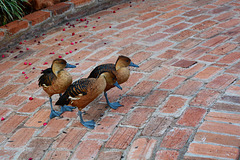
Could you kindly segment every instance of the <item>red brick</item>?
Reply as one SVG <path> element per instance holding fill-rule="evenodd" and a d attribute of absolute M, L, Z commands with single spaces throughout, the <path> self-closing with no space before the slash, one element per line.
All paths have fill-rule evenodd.
<path fill-rule="evenodd" d="M 132 20 L 127 22 L 121 23 L 115 27 L 118 29 L 121 29 L 131 26 L 138 23 L 137 22 L 137 21 Z"/>
<path fill-rule="evenodd" d="M 240 22 L 240 20 L 238 19 L 231 19 L 227 21 L 219 24 L 217 27 L 220 27 L 225 29 L 226 28 L 230 28 L 235 26 L 239 24 Z"/>
<path fill-rule="evenodd" d="M 16 85 L 12 84 L 6 86 L 0 90 L 0 98 L 4 98 L 7 97 L 12 94 L 16 92 L 17 92 L 18 88 L 19 90 L 20 85 Z"/>
<path fill-rule="evenodd" d="M 236 64 L 231 67 L 232 68 L 227 69 L 226 73 L 227 72 L 228 73 L 239 74 L 240 70 L 240 62 Z"/>
<path fill-rule="evenodd" d="M 186 96 L 190 96 L 197 92 L 203 84 L 202 82 L 191 80 L 189 80 L 184 84 L 178 89 L 177 89 L 175 93 L 178 94 Z"/>
<path fill-rule="evenodd" d="M 171 40 L 175 41 L 179 41 L 179 42 L 184 40 L 192 36 L 198 32 L 195 31 L 189 30 L 185 30 L 169 38 Z"/>
<path fill-rule="evenodd" d="M 223 158 L 236 159 L 238 158 L 238 149 L 236 148 L 222 146 L 207 144 L 195 143 L 191 143 L 188 149 L 188 152 L 186 153 L 189 153 L 201 155 L 205 155 L 217 157 Z"/>
<path fill-rule="evenodd" d="M 144 96 L 148 94 L 158 83 L 157 82 L 147 81 L 143 81 L 141 82 L 132 89 L 128 95 L 140 96 Z"/>
<path fill-rule="evenodd" d="M 184 41 L 175 46 L 174 48 L 181 50 L 185 50 L 186 49 L 187 50 L 193 48 L 195 47 L 193 46 L 195 46 L 202 42 L 202 40 L 198 39 L 191 38 L 187 39 Z"/>
<path fill-rule="evenodd" d="M 177 158 L 179 154 L 177 151 L 171 150 L 159 150 L 156 154 L 155 160 L 177 160 Z"/>
<path fill-rule="evenodd" d="M 182 17 L 175 17 L 162 23 L 163 25 L 170 26 L 180 22 L 186 19 Z"/>
<path fill-rule="evenodd" d="M 13 159 L 14 159 L 15 156 L 17 152 L 18 151 L 10 150 L 5 149 L 7 150 L 3 149 L 1 149 L 0 152 L 0 158 L 3 159 L 7 159 L 5 160 L 10 159 L 8 160 Z"/>
<path fill-rule="evenodd" d="M 87 131 L 86 129 L 70 128 L 66 131 L 65 132 L 67 133 L 64 133 L 59 137 L 58 138 L 54 143 L 52 147 L 53 148 L 59 148 L 73 150 L 82 138 L 86 133 Z"/>
<path fill-rule="evenodd" d="M 168 11 L 179 8 L 179 7 L 183 5 L 180 4 L 172 4 L 165 6 L 165 8 L 162 8 L 161 11 L 166 11 L 164 12 Z"/>
<path fill-rule="evenodd" d="M 194 138 L 194 142 L 195 141 L 203 143 L 212 143 L 224 145 L 234 146 L 238 147 L 240 145 L 240 141 L 237 137 L 233 136 L 224 135 L 220 134 L 217 134 L 205 132 L 197 132 Z"/>
<path fill-rule="evenodd" d="M 21 104 L 26 100 L 29 98 L 25 96 L 20 96 L 16 95 L 7 100 L 4 104 L 11 105 L 20 106 L 20 104 Z"/>
<path fill-rule="evenodd" d="M 20 155 L 18 158 L 19 159 L 30 159 L 28 158 L 36 159 L 40 159 L 44 156 L 45 152 L 49 147 L 52 144 L 53 140 L 54 139 L 45 139 L 41 138 L 37 138 L 30 141 L 30 142 L 27 146 L 28 149 L 24 150 Z"/>
<path fill-rule="evenodd" d="M 111 135 L 98 133 L 94 133 L 90 132 L 92 133 L 88 133 L 83 137 L 89 140 L 102 140 L 107 141 L 110 136 Z"/>
<path fill-rule="evenodd" d="M 213 90 L 209 90 L 205 89 L 207 90 L 201 90 L 197 95 L 192 101 L 190 104 L 192 105 L 199 106 L 204 106 L 206 107 L 213 103 L 218 97 L 221 94 L 217 91 Z"/>
<path fill-rule="evenodd" d="M 139 100 L 139 98 L 128 96 L 127 97 L 123 97 L 120 102 L 120 104 L 125 105 L 122 107 L 120 107 L 116 110 L 111 110 L 111 112 L 121 113 L 125 114 L 129 112 L 129 111 Z"/>
<path fill-rule="evenodd" d="M 21 125 L 22 122 L 26 120 L 25 119 L 28 117 L 26 116 L 14 115 L 8 118 L 1 124 L 0 128 L 0 132 L 4 134 L 7 134 L 12 132 L 20 125 Z"/>
<path fill-rule="evenodd" d="M 163 113 L 174 113 L 176 112 L 183 107 L 184 107 L 185 103 L 186 103 L 187 99 L 181 98 L 182 97 L 171 96 L 163 107 L 163 108 L 160 109 L 160 112 Z"/>
<path fill-rule="evenodd" d="M 228 39 L 229 39 L 229 37 L 218 35 L 220 36 L 217 36 L 208 40 L 208 41 L 202 44 L 203 46 L 212 47 L 213 47 L 223 42 Z"/>
<path fill-rule="evenodd" d="M 165 37 L 169 35 L 167 34 L 161 33 L 157 33 L 155 34 L 150 36 L 142 40 L 144 41 L 152 43 L 161 39 L 165 38 Z"/>
<path fill-rule="evenodd" d="M 180 51 L 174 50 L 167 50 L 167 51 L 159 55 L 158 58 L 171 59 L 172 58 L 179 53 L 180 53 Z"/>
<path fill-rule="evenodd" d="M 206 12 L 206 9 L 194 9 L 196 10 L 192 10 L 183 14 L 185 16 L 191 17 L 199 15 L 202 13 Z"/>
<path fill-rule="evenodd" d="M 147 35 L 148 36 L 149 35 L 157 32 L 163 28 L 162 26 L 156 26 L 146 29 L 143 31 L 137 34 L 143 35 Z"/>
<path fill-rule="evenodd" d="M 84 5 L 85 4 L 91 2 L 91 0 L 70 0 L 70 2 L 74 4 L 76 6 Z"/>
<path fill-rule="evenodd" d="M 237 46 L 237 44 L 229 43 L 225 43 L 227 44 L 224 44 L 216 48 L 210 52 L 209 53 L 209 54 L 224 55 L 235 49 Z"/>
<path fill-rule="evenodd" d="M 189 77 L 193 75 L 204 67 L 204 64 L 197 63 L 197 64 L 189 68 L 183 70 L 179 70 L 176 74 L 181 76 L 185 76 Z"/>
<path fill-rule="evenodd" d="M 240 126 L 232 124 L 220 123 L 215 122 L 211 122 L 205 121 L 200 127 L 199 129 L 201 130 L 212 131 L 210 132 L 224 133 L 228 134 L 235 135 L 239 136 L 240 134 Z"/>
<path fill-rule="evenodd" d="M 224 63 L 229 64 L 233 63 L 239 59 L 240 57 L 240 52 L 233 52 L 225 56 L 218 61 L 218 63 Z"/>
<path fill-rule="evenodd" d="M 231 95 L 232 94 L 238 96 L 240 95 L 240 87 L 238 86 L 231 86 L 226 90 L 226 94 L 230 94 Z"/>
<path fill-rule="evenodd" d="M 221 70 L 221 68 L 215 67 L 209 66 L 211 67 L 208 67 L 202 71 L 198 73 L 195 77 L 196 78 L 205 80 L 209 79 L 215 75 L 215 74 Z"/>
<path fill-rule="evenodd" d="M 226 95 L 222 97 L 221 100 L 228 102 L 236 103 L 240 103 L 240 100 L 238 96 L 230 96 Z"/>
<path fill-rule="evenodd" d="M 131 61 L 135 63 L 136 64 L 140 63 L 144 60 L 149 58 L 150 56 L 151 58 L 152 53 L 148 52 L 141 51 L 135 54 L 131 57 Z"/>
<path fill-rule="evenodd" d="M 169 117 L 161 117 L 153 116 L 148 122 L 144 128 L 142 132 L 143 137 L 144 136 L 148 136 L 161 137 L 167 129 L 171 124 L 173 122 L 173 118 Z"/>
<path fill-rule="evenodd" d="M 188 22 L 194 23 L 198 23 L 206 19 L 210 18 L 210 16 L 208 15 L 201 15 L 190 19 Z"/>
<path fill-rule="evenodd" d="M 108 31 L 104 31 L 99 33 L 92 36 L 90 37 L 93 38 L 98 39 L 102 39 L 110 35 L 112 35 L 117 31 L 113 30 L 106 30 Z M 88 42 L 87 39 L 84 39 L 84 43 L 85 41 Z M 94 49 L 94 46 L 93 44 L 92 49 Z M 109 43 L 109 41 L 104 42 L 107 43 Z M 100 45 L 102 44 L 100 43 L 99 43 Z M 97 48 L 98 47 L 95 48 L 96 50 Z"/>
<path fill-rule="evenodd" d="M 144 21 L 148 19 L 152 18 L 160 14 L 160 12 L 149 12 L 151 13 L 147 13 L 142 15 L 138 18 L 136 19 Z"/>
<path fill-rule="evenodd" d="M 151 159 L 152 154 L 154 150 L 154 148 L 157 142 L 155 139 L 141 138 L 139 138 L 135 140 L 131 146 L 130 150 L 127 156 L 127 159 Z"/>
<path fill-rule="evenodd" d="M 87 59 L 91 60 L 98 61 L 106 57 L 107 56 L 108 56 L 117 50 L 113 48 L 107 48 L 103 50 L 101 50 L 99 51 L 92 56 Z"/>
<path fill-rule="evenodd" d="M 230 124 L 235 123 L 239 123 L 240 125 L 240 116 L 237 114 L 224 113 L 218 112 L 209 112 L 205 118 L 205 120 L 209 121 L 213 121 L 226 122 Z"/>
<path fill-rule="evenodd" d="M 32 13 L 27 15 L 28 16 L 23 17 L 23 19 L 25 19 L 29 21 L 30 21 L 33 26 L 37 24 L 42 22 L 50 17 L 50 12 L 41 11 L 37 11 Z"/>
<path fill-rule="evenodd" d="M 112 160 L 121 159 L 122 152 L 118 151 L 104 151 L 100 152 L 100 153 L 97 159 L 100 160 Z"/>
<path fill-rule="evenodd" d="M 139 25 L 136 26 L 142 28 L 146 28 L 146 27 L 154 25 L 155 23 L 159 23 L 159 19 L 155 18 L 153 19 L 152 19 L 148 21 L 144 21 L 144 22 L 139 24 Z"/>
<path fill-rule="evenodd" d="M 156 68 L 161 66 L 162 62 L 162 60 L 152 59 L 149 60 L 141 65 L 139 68 L 141 70 L 146 72 L 150 72 L 154 70 Z"/>
<path fill-rule="evenodd" d="M 92 133 L 96 133 L 111 134 L 115 128 L 118 123 L 119 123 L 122 118 L 122 116 L 116 115 L 112 116 L 107 116 L 102 119 L 100 119 L 102 120 L 98 122 L 98 126 L 96 126 L 94 130 L 93 129 Z"/>
<path fill-rule="evenodd" d="M 222 12 L 227 11 L 231 8 L 228 6 L 222 6 L 220 7 L 219 7 L 215 9 L 214 9 L 209 13 L 218 14 Z"/>
<path fill-rule="evenodd" d="M 29 25 L 28 21 L 22 20 L 16 20 L 12 22 L 11 22 L 4 26 L 0 27 L 2 29 L 7 29 L 7 30 L 10 34 L 11 35 L 12 35 L 20 31 L 20 30 L 27 29 Z"/>
<path fill-rule="evenodd" d="M 8 142 L 6 145 L 7 147 L 14 148 L 22 147 L 27 144 L 27 142 L 31 139 L 33 135 L 36 130 L 37 129 L 29 128 L 19 128 L 21 129 L 17 130 L 16 134 L 15 132 L 14 135 L 8 140 L 12 142 Z"/>
<path fill-rule="evenodd" d="M 189 25 L 186 23 L 181 23 L 179 24 L 174 26 L 166 30 L 164 30 L 164 32 L 171 33 L 175 33 L 188 27 Z"/>
<path fill-rule="evenodd" d="M 68 120 L 64 119 L 52 119 L 45 127 L 40 134 L 39 137 L 55 137 L 59 134 L 62 129 L 62 128 L 66 127 L 66 126 L 69 122 Z"/>
<path fill-rule="evenodd" d="M 49 151 L 46 155 L 45 157 L 44 155 L 44 160 L 50 160 L 48 159 L 57 160 L 64 160 L 69 158 L 70 156 L 70 152 L 68 151 L 61 151 L 63 150 L 59 151 L 55 150 L 56 151 Z"/>
<path fill-rule="evenodd" d="M 171 75 L 169 74 L 173 71 L 171 69 L 167 68 L 160 68 L 160 69 L 152 73 L 149 77 L 151 79 L 160 81 L 161 80 L 169 75 Z"/>
<path fill-rule="evenodd" d="M 231 75 L 226 74 L 222 74 L 224 75 L 221 75 L 217 77 L 206 85 L 207 88 L 220 89 L 224 89 L 228 86 L 235 81 L 236 77 Z"/>
<path fill-rule="evenodd" d="M 211 28 L 207 30 L 202 32 L 198 35 L 196 37 L 208 39 L 209 38 L 211 38 L 219 34 L 224 31 L 224 29 L 215 27 L 214 27 L 212 28 Z"/>
<path fill-rule="evenodd" d="M 169 131 L 165 137 L 164 137 L 162 142 L 160 146 L 161 147 L 169 148 L 174 149 L 179 149 L 183 148 L 189 138 L 192 133 L 192 130 L 191 129 L 177 128 L 173 128 L 173 129 Z"/>
<path fill-rule="evenodd" d="M 169 78 L 163 82 L 162 83 L 159 88 L 160 89 L 170 89 L 172 90 L 179 86 L 186 78 L 185 78 L 178 76 L 173 76 Z"/>
<path fill-rule="evenodd" d="M 218 56 L 210 55 L 204 55 L 206 56 L 201 56 L 203 57 L 199 58 L 199 60 L 209 62 L 214 62 L 218 59 L 220 58 Z"/>
<path fill-rule="evenodd" d="M 212 108 L 212 109 L 219 110 L 235 112 L 240 112 L 240 106 L 238 105 L 229 104 L 225 103 L 227 104 L 221 103 L 216 103 Z"/>
<path fill-rule="evenodd" d="M 158 18 L 169 19 L 175 16 L 182 14 L 184 11 L 176 10 L 174 10 L 172 11 L 159 16 L 160 17 Z"/>
<path fill-rule="evenodd" d="M 173 46 L 173 43 L 168 41 L 164 41 L 162 42 L 161 42 L 153 46 L 148 47 L 147 50 L 148 51 L 160 51 L 166 48 L 171 46 L 172 44 Z"/>
<path fill-rule="evenodd" d="M 34 99 L 25 104 L 25 105 L 17 111 L 21 112 L 30 113 L 35 111 L 36 109 L 44 104 L 46 100 L 45 99 L 35 98 L 34 96 Z"/>
<path fill-rule="evenodd" d="M 180 60 L 178 61 L 172 65 L 176 67 L 188 68 L 198 62 L 194 61 L 184 60 Z"/>
<path fill-rule="evenodd" d="M 123 125 L 127 125 L 131 126 L 140 127 L 145 123 L 148 118 L 155 110 L 156 109 L 148 108 L 137 108 L 133 110 L 131 114 L 130 112 L 129 114 L 126 118 L 122 123 Z M 142 116 L 139 116 L 140 115 Z"/>
<path fill-rule="evenodd" d="M 121 48 L 119 47 L 124 47 L 130 44 L 132 44 L 132 43 L 137 41 L 137 39 L 132 37 L 129 37 L 129 38 L 121 40 L 122 41 L 112 42 L 114 43 L 110 46 L 114 47 L 118 47 Z"/>
<path fill-rule="evenodd" d="M 141 104 L 141 105 L 146 106 L 157 107 L 165 100 L 169 93 L 167 92 L 169 91 L 164 91 L 156 90 L 152 92 L 152 94 L 151 92 L 149 96 L 145 97 L 142 103 Z"/>
<path fill-rule="evenodd" d="M 188 126 L 192 127 L 196 127 L 202 119 L 204 115 L 206 112 L 206 110 L 201 108 L 190 107 L 190 109 L 189 107 L 177 122 L 178 125 Z"/>
<path fill-rule="evenodd" d="M 192 49 L 189 51 L 183 54 L 183 57 L 186 57 L 188 59 L 192 59 L 190 60 L 196 59 L 205 53 L 207 53 L 209 49 L 207 48 L 199 47 L 195 47 L 197 48 Z"/>
<path fill-rule="evenodd" d="M 121 55 L 129 56 L 131 54 L 143 49 L 144 47 L 144 46 L 136 44 L 131 44 L 131 45 L 121 50 L 116 54 Z"/>
<path fill-rule="evenodd" d="M 12 110 L 10 108 L 2 107 L 0 109 L 0 117 L 4 117 L 8 116 L 11 112 Z"/>
<path fill-rule="evenodd" d="M 40 110 L 29 119 L 28 120 L 24 125 L 28 127 L 39 127 L 43 126 L 43 122 L 44 124 L 49 118 L 50 112 L 51 112 L 49 108 L 49 110 L 45 109 L 42 109 Z"/>
<path fill-rule="evenodd" d="M 119 127 L 107 142 L 105 146 L 107 148 L 126 149 L 128 147 L 135 135 L 136 134 L 138 129 L 136 128 L 130 128 L 124 127 L 120 127 L 120 129 Z"/>
<path fill-rule="evenodd" d="M 14 78 L 11 76 L 1 76 L 0 81 L 0 88 L 4 86 L 6 84 Z"/>
<path fill-rule="evenodd" d="M 50 7 L 45 8 L 50 11 L 53 11 L 51 12 L 55 15 L 58 15 L 63 13 L 71 8 L 71 4 L 69 4 L 62 2 L 63 3 L 59 3 L 54 5 Z"/>

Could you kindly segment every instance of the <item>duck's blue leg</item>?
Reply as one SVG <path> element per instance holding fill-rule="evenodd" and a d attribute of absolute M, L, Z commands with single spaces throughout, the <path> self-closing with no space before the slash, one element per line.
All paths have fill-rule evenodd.
<path fill-rule="evenodd" d="M 95 125 L 95 122 L 93 120 L 87 121 L 85 122 L 82 117 L 82 112 L 80 111 L 78 111 L 78 114 L 80 118 L 80 122 L 86 127 L 92 129 L 94 129 Z"/>
<path fill-rule="evenodd" d="M 53 109 L 52 102 L 52 98 L 51 97 L 49 98 L 51 107 L 50 119 L 54 118 L 55 117 L 60 117 L 61 113 L 61 112 L 56 111 Z"/>
<path fill-rule="evenodd" d="M 66 111 L 73 111 L 71 110 L 75 109 L 75 107 L 64 105 L 65 106 L 61 106 L 61 113 L 64 113 Z M 61 97 L 62 95 L 60 92 L 59 96 Z"/>
<path fill-rule="evenodd" d="M 107 103 L 112 109 L 116 109 L 121 106 L 124 106 L 122 105 L 118 102 L 114 102 L 110 103 L 108 99 L 107 94 L 108 93 L 104 92 L 104 95 L 106 99 Z"/>

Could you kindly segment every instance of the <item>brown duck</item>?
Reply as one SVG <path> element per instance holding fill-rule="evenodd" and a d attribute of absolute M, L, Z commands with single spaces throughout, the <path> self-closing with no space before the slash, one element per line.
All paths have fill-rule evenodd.
<path fill-rule="evenodd" d="M 113 85 L 115 82 L 116 84 L 116 78 L 113 73 L 109 72 L 102 72 L 104 73 L 100 74 L 98 78 L 83 78 L 78 80 L 71 84 L 65 92 L 59 99 L 56 103 L 56 105 L 70 105 L 78 107 L 79 111 L 78 114 L 80 118 L 80 122 L 85 126 L 92 129 L 95 127 L 95 123 L 93 120 L 85 122 L 82 117 L 82 112 L 80 111 L 84 108 L 104 91 L 107 85 L 107 82 Z"/>
<path fill-rule="evenodd" d="M 64 68 L 75 68 L 76 66 L 68 64 L 64 59 L 57 59 L 53 60 L 51 68 L 47 68 L 47 69 L 42 71 L 41 74 L 42 74 L 40 78 L 39 79 L 39 84 L 38 82 L 39 87 L 43 87 L 43 89 L 49 96 L 51 111 L 50 118 L 55 118 L 53 117 L 59 116 L 65 111 L 70 111 L 74 108 L 70 106 L 61 106 L 61 112 L 55 111 L 53 108 L 52 104 L 52 100 L 51 96 L 55 94 L 59 94 L 61 96 L 62 93 L 66 91 L 66 89 L 70 86 L 72 82 L 72 78 L 70 74 L 66 71 L 65 72 Z"/>
<path fill-rule="evenodd" d="M 92 71 L 88 77 L 89 78 L 95 78 L 99 77 L 100 74 L 104 72 L 111 72 L 116 76 L 118 84 L 121 84 L 127 81 L 130 75 L 130 71 L 128 68 L 128 66 L 136 67 L 140 67 L 139 66 L 133 63 L 128 57 L 124 56 L 119 56 L 115 64 L 110 64 L 112 63 L 107 64 L 103 64 L 98 66 Z M 107 103 L 111 108 L 116 109 L 121 106 L 123 105 L 119 104 L 121 103 L 115 102 L 110 103 L 107 96 L 107 91 L 112 88 L 116 86 L 115 84 L 111 84 L 107 82 L 107 85 L 105 90 L 104 91 L 104 95 L 106 99 Z M 121 89 L 118 85 L 117 87 Z"/>

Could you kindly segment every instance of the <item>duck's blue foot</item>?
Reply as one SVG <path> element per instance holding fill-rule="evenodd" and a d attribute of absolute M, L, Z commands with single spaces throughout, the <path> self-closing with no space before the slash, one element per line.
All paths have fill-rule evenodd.
<path fill-rule="evenodd" d="M 52 99 L 50 96 L 49 100 L 50 100 L 51 111 L 50 115 L 50 119 L 54 118 L 55 117 L 60 117 L 61 113 L 62 112 L 55 111 L 53 108 L 52 103 Z"/>
<path fill-rule="evenodd" d="M 124 105 L 122 105 L 118 102 L 114 102 L 110 103 L 108 99 L 107 94 L 108 93 L 104 92 L 104 95 L 106 99 L 107 103 L 109 106 L 110 107 L 113 109 L 117 109 L 118 107 L 122 106 Z"/>
<path fill-rule="evenodd" d="M 50 116 L 50 120 L 51 119 L 55 117 L 60 117 L 61 114 L 62 113 L 54 110 L 51 110 Z"/>
<path fill-rule="evenodd" d="M 76 108 L 77 107 L 75 107 L 64 105 L 65 106 L 61 106 L 61 113 L 64 113 L 66 111 L 71 111 Z"/>
<path fill-rule="evenodd" d="M 93 120 L 87 121 L 85 122 L 82 117 L 82 112 L 80 111 L 79 110 L 78 114 L 80 118 L 80 122 L 86 127 L 92 129 L 94 129 L 95 125 L 95 122 Z"/>

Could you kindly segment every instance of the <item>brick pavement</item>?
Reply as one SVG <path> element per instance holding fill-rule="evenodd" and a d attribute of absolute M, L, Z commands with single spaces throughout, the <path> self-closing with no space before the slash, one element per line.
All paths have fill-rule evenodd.
<path fill-rule="evenodd" d="M 160 160 L 185 159 L 189 160 L 196 159 L 225 159 L 239 159 L 240 133 L 240 82 L 239 78 L 240 66 L 240 52 L 239 48 L 240 38 L 240 0 L 203 0 L 199 1 L 191 0 L 136 0 L 121 4 L 86 17 L 86 20 L 75 20 L 52 29 L 38 37 L 23 41 L 2 54 L 0 64 L 0 117 L 4 117 L 0 123 L 0 159 L 55 159 L 59 160 L 72 159 L 97 159 L 101 160 L 134 159 L 155 159 Z M 86 77 L 95 66 L 107 62 L 114 62 L 119 55 L 127 55 L 141 68 L 131 68 L 131 77 L 126 83 L 122 84 L 123 90 L 113 89 L 108 93 L 111 102 L 117 100 L 125 106 L 114 110 L 107 108 L 104 98 L 100 97 L 91 103 L 85 110 L 84 119 L 94 119 L 98 124 L 93 131 L 80 125 L 76 110 L 64 113 L 62 118 L 49 119 L 50 108 L 47 95 L 36 85 L 38 80 L 41 70 L 49 67 L 53 59 L 61 56 L 70 63 L 77 64 L 77 68 L 69 70 L 75 80 L 82 77 Z M 52 100 L 57 101 L 58 96 L 54 95 Z"/>

